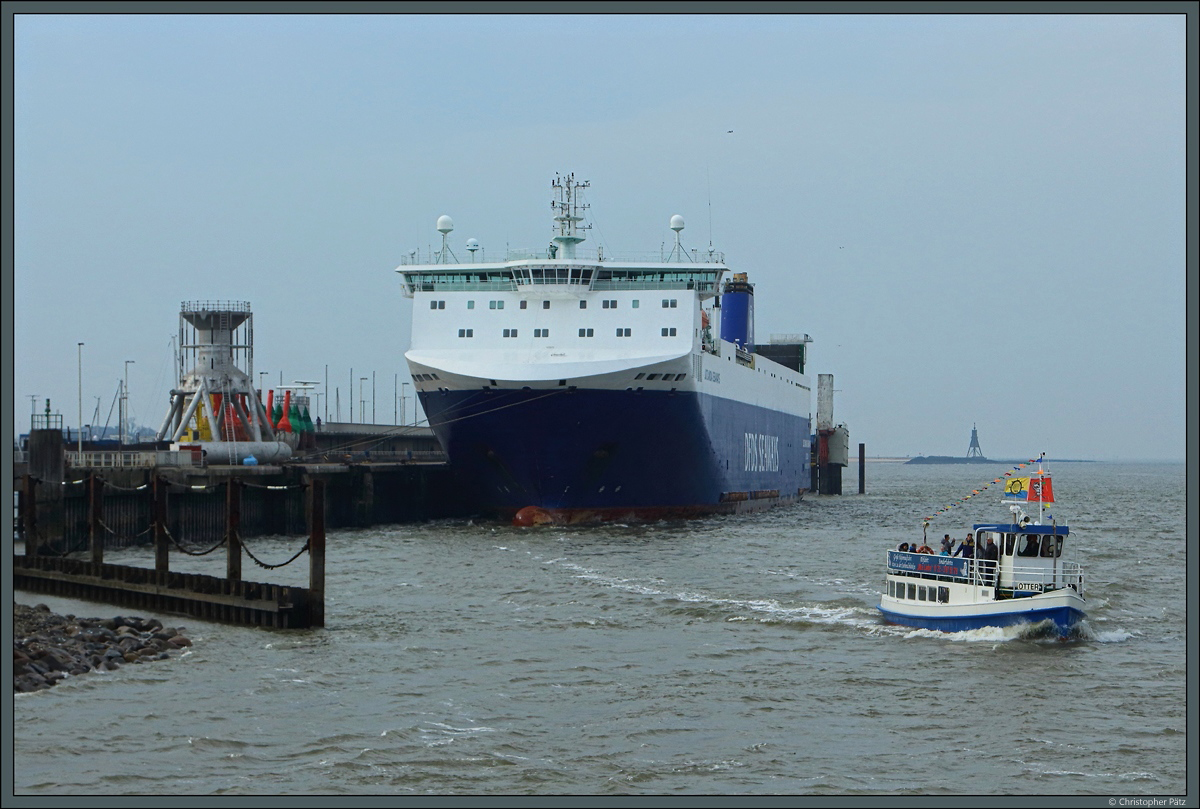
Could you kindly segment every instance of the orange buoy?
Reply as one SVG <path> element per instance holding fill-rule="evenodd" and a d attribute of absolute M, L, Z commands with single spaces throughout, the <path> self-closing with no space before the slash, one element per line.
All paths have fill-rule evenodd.
<path fill-rule="evenodd" d="M 284 403 L 282 409 L 282 413 L 277 424 L 277 428 L 285 432 L 294 432 L 289 418 L 289 414 L 291 391 L 289 390 L 285 392 Z"/>

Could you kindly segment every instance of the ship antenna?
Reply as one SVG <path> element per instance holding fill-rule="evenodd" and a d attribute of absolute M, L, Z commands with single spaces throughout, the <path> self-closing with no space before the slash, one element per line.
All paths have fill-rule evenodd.
<path fill-rule="evenodd" d="M 439 259 L 438 263 L 451 263 L 447 260 L 447 256 L 454 257 L 454 263 L 458 263 L 457 257 L 452 252 L 448 245 L 448 234 L 454 230 L 454 223 L 450 216 L 446 215 L 441 215 L 437 221 L 436 228 L 442 235 L 442 249 L 439 255 Z"/>
<path fill-rule="evenodd" d="M 711 184 L 709 174 L 709 167 L 706 165 L 706 180 L 708 200 L 709 237 L 708 250 L 709 261 L 714 254 L 712 232 L 712 215 L 711 192 Z"/>
<path fill-rule="evenodd" d="M 676 214 L 671 217 L 669 226 L 675 233 L 675 244 L 671 253 L 667 260 L 669 262 L 672 260 L 682 261 L 685 256 L 690 260 L 693 260 L 682 247 L 680 240 L 680 233 L 685 227 L 684 218 L 680 215 Z M 675 259 L 678 254 L 679 258 Z"/>
<path fill-rule="evenodd" d="M 590 225 L 579 225 L 584 219 L 582 212 L 591 207 L 579 201 L 579 192 L 583 189 L 590 187 L 590 181 L 576 183 L 573 172 L 562 179 L 557 173 L 552 185 L 557 197 L 551 204 L 554 211 L 555 233 L 552 240 L 558 244 L 563 258 L 572 259 L 576 258 L 576 245 L 586 239 L 585 235 L 579 232 L 590 229 Z"/>

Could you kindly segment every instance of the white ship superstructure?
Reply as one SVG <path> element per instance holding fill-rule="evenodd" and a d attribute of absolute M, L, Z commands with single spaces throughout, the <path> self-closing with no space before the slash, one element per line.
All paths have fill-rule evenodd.
<path fill-rule="evenodd" d="M 808 487 L 810 383 L 802 368 L 808 338 L 782 350 L 795 356 L 790 368 L 753 351 L 753 289 L 741 274 L 721 287 L 729 270 L 721 253 L 686 254 L 678 244 L 683 219 L 672 217 L 677 249 L 647 260 L 613 260 L 600 252 L 583 257 L 581 186 L 569 177 L 555 181 L 555 236 L 551 248 L 540 253 L 509 254 L 503 262 L 459 263 L 445 241 L 454 224 L 442 216 L 443 247 L 436 263 L 404 263 L 400 268 L 405 294 L 414 298 L 412 348 L 405 354 L 430 423 L 449 454 L 492 507 L 507 513 L 530 507 L 565 519 L 732 509 L 794 499 Z M 721 297 L 735 309 L 720 337 Z"/>

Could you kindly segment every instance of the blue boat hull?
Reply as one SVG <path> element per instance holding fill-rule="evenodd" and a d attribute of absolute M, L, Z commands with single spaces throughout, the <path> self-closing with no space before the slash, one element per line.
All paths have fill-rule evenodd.
<path fill-rule="evenodd" d="M 695 392 L 633 391 L 562 388 L 533 390 L 426 391 L 420 397 L 430 422 L 454 468 L 484 508 L 508 515 L 530 506 L 570 518 L 620 519 L 630 516 L 650 518 L 740 509 L 795 500 L 809 487 L 809 418 Z"/>
<path fill-rule="evenodd" d="M 918 628 L 950 632 L 958 632 L 988 627 L 1003 627 L 1039 623 L 1046 620 L 1052 620 L 1060 633 L 1064 635 L 1085 618 L 1085 613 L 1075 608 L 1063 606 L 1014 612 L 964 616 L 916 616 L 904 614 L 885 609 L 881 606 L 879 610 L 889 623 Z"/>

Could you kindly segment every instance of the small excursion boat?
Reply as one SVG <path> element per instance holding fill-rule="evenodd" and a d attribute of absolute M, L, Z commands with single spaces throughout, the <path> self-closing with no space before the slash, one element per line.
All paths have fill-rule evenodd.
<path fill-rule="evenodd" d="M 1012 522 L 974 524 L 972 533 L 976 541 L 969 556 L 934 555 L 928 552 L 888 551 L 885 588 L 879 608 L 886 621 L 893 624 L 951 632 L 1050 621 L 1064 637 L 1085 617 L 1084 573 L 1080 564 L 1062 558 L 1069 528 L 1058 524 L 1045 510 L 1046 505 L 1054 502 L 1050 475 L 1042 470 L 1043 454 L 1036 475 L 1014 478 L 1011 471 L 992 483 L 1005 482 L 1005 499 L 1012 514 Z M 1025 513 L 1021 503 L 1038 503 L 1037 521 Z M 926 532 L 931 518 L 925 518 Z M 980 488 L 967 497 L 982 493 Z"/>

